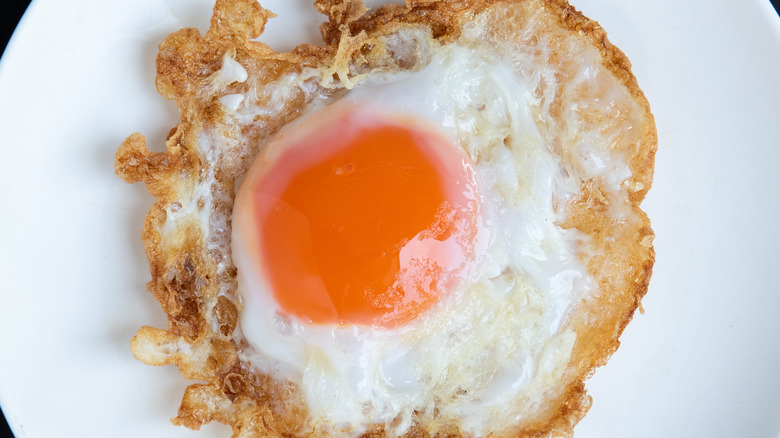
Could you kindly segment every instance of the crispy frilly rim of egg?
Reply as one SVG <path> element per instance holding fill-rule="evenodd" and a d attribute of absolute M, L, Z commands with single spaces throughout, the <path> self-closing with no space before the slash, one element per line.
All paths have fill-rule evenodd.
<path fill-rule="evenodd" d="M 574 425 L 585 415 L 591 403 L 583 382 L 617 350 L 619 337 L 646 293 L 654 260 L 653 235 L 647 216 L 638 208 L 652 182 L 656 137 L 653 117 L 624 54 L 607 40 L 604 29 L 562 0 L 407 1 L 407 6 L 388 5 L 369 13 L 360 0 L 316 0 L 315 7 L 329 19 L 321 27 L 325 46 L 301 45 L 287 53 L 277 53 L 257 40 L 271 14 L 254 0 L 217 0 L 209 30 L 202 36 L 197 29 L 186 28 L 169 35 L 159 47 L 156 84 L 160 93 L 178 104 L 182 120 L 168 135 L 165 152 L 150 152 L 141 134 L 129 135 L 116 154 L 116 173 L 128 183 L 142 181 L 157 200 L 146 216 L 142 238 L 152 275 L 148 287 L 168 316 L 168 329 L 142 327 L 130 343 L 135 357 L 150 365 L 176 364 L 184 378 L 200 381 L 188 387 L 173 423 L 195 429 L 214 420 L 231 426 L 235 437 L 297 435 L 308 414 L 305 402 L 294 384 L 252 371 L 240 358 L 240 349 L 248 347 L 237 329 L 242 303 L 237 291 L 236 269 L 230 258 L 230 218 L 238 182 L 259 149 L 280 128 L 300 115 L 313 96 L 337 96 L 357 83 L 365 72 L 416 69 L 422 61 L 412 40 L 404 50 L 387 48 L 387 36 L 409 28 L 424 29 L 432 44 L 457 43 L 467 23 L 484 25 L 483 39 L 492 46 L 509 45 L 555 68 L 553 79 L 540 83 L 542 100 L 553 120 L 560 121 L 567 103 L 580 97 L 568 86 L 578 69 L 578 54 L 589 50 L 599 55 L 601 64 L 631 96 L 620 105 L 632 106 L 640 133 L 609 132 L 633 112 L 616 110 L 608 113 L 584 108 L 581 122 L 612 140 L 604 149 L 624 156 L 631 173 L 615 190 L 607 190 L 598 178 L 582 180 L 579 195 L 568 200 L 562 229 L 576 229 L 588 236 L 589 247 L 577 255 L 598 286 L 598 292 L 578 303 L 566 324 L 577 333 L 575 346 L 555 393 L 545 395 L 545 408 L 510 431 L 495 431 L 523 437 L 571 435 Z M 229 117 L 223 96 L 247 93 L 251 86 L 257 89 L 310 67 L 322 70 L 324 79 L 314 92 L 294 88 L 288 93 L 255 93 L 260 105 L 275 109 L 242 121 Z M 407 436 L 461 435 L 458 425 L 447 421 L 427 423 L 416 420 Z M 225 78 L 223 67 L 227 56 L 240 63 L 249 79 Z M 561 142 L 554 151 L 565 164 L 579 158 Z M 204 136 L 220 136 L 219 147 L 206 150 L 198 146 Z M 385 436 L 383 424 L 370 427 L 366 436 Z M 555 126 L 542 126 L 553 139 Z M 623 213 L 609 212 L 617 204 Z M 547 51 L 539 46 L 544 39 Z"/>

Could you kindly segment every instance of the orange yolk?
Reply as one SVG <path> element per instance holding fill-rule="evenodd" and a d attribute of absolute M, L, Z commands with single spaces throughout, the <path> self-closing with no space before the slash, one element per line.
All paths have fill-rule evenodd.
<path fill-rule="evenodd" d="M 397 121 L 379 119 L 355 124 L 356 112 L 349 112 L 312 133 L 297 137 L 262 174 L 251 182 L 253 210 L 262 270 L 282 311 L 315 324 L 344 322 L 388 326 L 408 322 L 432 306 L 451 285 L 465 265 L 475 230 L 475 209 L 473 184 L 462 156 L 446 138 L 428 129 L 404 126 Z"/>

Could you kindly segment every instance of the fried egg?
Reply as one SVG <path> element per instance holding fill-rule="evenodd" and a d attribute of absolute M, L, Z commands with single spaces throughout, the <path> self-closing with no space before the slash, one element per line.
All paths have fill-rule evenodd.
<path fill-rule="evenodd" d="M 144 236 L 153 276 L 150 288 L 169 315 L 169 330 L 142 328 L 132 342 L 135 357 L 154 365 L 176 363 L 185 377 L 207 381 L 189 387 L 175 423 L 194 427 L 214 419 L 231 425 L 240 436 L 286 435 L 449 434 L 470 436 L 568 433 L 590 404 L 581 382 L 617 348 L 617 338 L 645 292 L 652 264 L 652 231 L 638 205 L 650 185 L 655 138 L 651 115 L 622 54 L 600 37 L 600 28 L 566 5 L 541 1 L 484 2 L 463 8 L 450 1 L 387 6 L 370 16 L 360 6 L 321 1 L 315 5 L 331 19 L 322 28 L 327 47 L 301 46 L 288 54 L 277 54 L 256 40 L 268 15 L 251 0 L 225 0 L 217 3 L 212 27 L 204 38 L 187 29 L 167 38 L 158 57 L 158 87 L 180 105 L 185 120 L 171 133 L 166 154 L 149 153 L 139 135 L 130 136 L 117 154 L 117 172 L 128 181 L 143 180 L 159 200 L 148 217 Z"/>

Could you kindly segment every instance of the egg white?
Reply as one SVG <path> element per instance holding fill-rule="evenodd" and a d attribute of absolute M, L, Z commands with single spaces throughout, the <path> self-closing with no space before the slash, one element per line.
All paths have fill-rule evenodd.
<path fill-rule="evenodd" d="M 241 331 L 251 347 L 241 351 L 242 359 L 262 372 L 295 382 L 302 388 L 312 419 L 311 427 L 357 435 L 370 423 L 384 423 L 389 433 L 402 434 L 411 426 L 414 415 L 433 416 L 435 406 L 441 418 L 458 418 L 463 430 L 477 434 L 506 427 L 534 414 L 537 400 L 527 394 L 541 391 L 562 373 L 577 337 L 562 324 L 573 304 L 594 289 L 593 280 L 575 256 L 582 234 L 560 228 L 556 200 L 565 199 L 577 190 L 537 128 L 533 78 L 525 80 L 516 71 L 523 66 L 511 65 L 489 50 L 457 44 L 423 46 L 424 68 L 410 72 L 372 72 L 361 77 L 340 101 L 379 106 L 384 110 L 424 120 L 452 139 L 472 161 L 480 197 L 480 228 L 474 243 L 476 258 L 469 267 L 464 285 L 447 296 L 434 309 L 407 325 L 390 329 L 347 324 L 335 326 L 306 324 L 283 315 L 259 269 L 252 262 L 239 227 L 233 227 L 233 260 L 238 269 L 239 290 L 242 296 Z M 290 74 L 262 93 L 284 93 L 331 86 L 332 75 L 311 68 L 299 74 Z M 237 118 L 250 118 L 254 112 L 270 110 L 251 106 L 251 99 L 222 97 L 222 105 Z M 308 116 L 333 104 L 333 99 L 316 99 L 304 116 L 285 129 L 296 129 Z M 225 76 L 241 77 L 240 65 L 226 57 Z M 411 32 L 395 38 L 424 38 Z"/>

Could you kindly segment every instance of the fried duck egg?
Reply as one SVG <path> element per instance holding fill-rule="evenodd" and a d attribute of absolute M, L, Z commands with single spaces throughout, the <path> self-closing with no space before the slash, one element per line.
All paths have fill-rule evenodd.
<path fill-rule="evenodd" d="M 185 377 L 206 381 L 189 387 L 174 423 L 196 428 L 212 419 L 231 425 L 236 436 L 296 435 L 333 436 L 444 434 L 471 436 L 568 434 L 590 405 L 581 382 L 617 348 L 617 338 L 646 290 L 652 264 L 652 231 L 638 205 L 650 185 L 655 138 L 652 116 L 621 54 L 597 35 L 601 29 L 565 4 L 529 1 L 484 2 L 461 8 L 454 2 L 411 2 L 406 6 L 386 6 L 370 16 L 360 4 L 315 3 L 331 19 L 322 27 L 327 47 L 304 46 L 280 55 L 255 40 L 269 14 L 251 0 L 220 1 L 205 39 L 189 29 L 168 37 L 158 57 L 158 88 L 178 102 L 185 119 L 170 135 L 166 154 L 148 153 L 139 134 L 129 137 L 117 153 L 117 172 L 128 181 L 143 180 L 159 200 L 148 216 L 144 236 L 153 276 L 150 288 L 170 317 L 168 331 L 144 326 L 132 341 L 134 355 L 150 365 L 176 364 Z"/>

